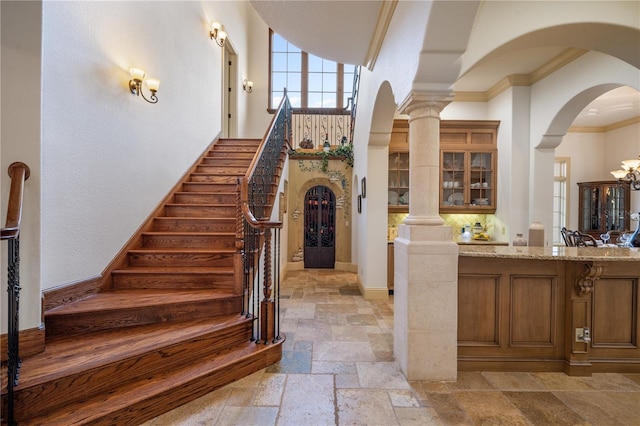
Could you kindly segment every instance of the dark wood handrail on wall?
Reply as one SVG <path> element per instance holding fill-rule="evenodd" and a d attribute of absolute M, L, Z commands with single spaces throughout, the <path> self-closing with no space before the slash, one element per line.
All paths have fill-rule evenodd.
<path fill-rule="evenodd" d="M 7 283 L 8 303 L 7 372 L 7 420 L 9 425 L 15 425 L 14 412 L 14 388 L 18 383 L 20 366 L 19 349 L 19 294 L 20 290 L 19 267 L 19 242 L 22 214 L 24 187 L 25 181 L 29 178 L 30 170 L 28 166 L 21 162 L 16 162 L 9 165 L 8 172 L 11 182 L 5 226 L 1 230 L 1 240 L 8 240 L 8 279 Z"/>
<path fill-rule="evenodd" d="M 282 162 L 282 155 L 291 150 L 290 140 L 291 118 L 291 108 L 286 92 L 266 134 L 245 176 L 238 179 L 239 195 L 237 210 L 237 223 L 236 240 L 239 251 L 235 263 L 237 270 L 242 270 L 237 276 L 242 276 L 243 310 L 246 315 L 257 319 L 254 328 L 253 340 L 266 344 L 273 343 L 281 339 L 279 326 L 280 238 L 280 231 L 283 225 L 281 221 L 274 221 L 270 219 L 272 212 L 280 177 L 279 169 Z M 263 262 L 260 262 L 260 252 L 264 253 Z M 262 300 L 258 301 L 261 292 Z"/>

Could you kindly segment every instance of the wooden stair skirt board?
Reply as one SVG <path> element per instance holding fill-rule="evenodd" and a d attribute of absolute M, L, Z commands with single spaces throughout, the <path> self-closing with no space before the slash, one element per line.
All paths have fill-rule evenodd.
<path fill-rule="evenodd" d="M 242 290 L 236 286 L 243 278 L 235 276 L 237 201 L 239 197 L 237 179 L 245 174 L 259 146 L 260 140 L 216 140 L 149 218 L 112 263 L 104 279 L 96 280 L 94 292 L 87 292 L 87 284 L 82 283 L 80 297 L 74 297 L 72 289 L 61 293 L 45 312 L 45 350 L 32 356 L 23 356 L 18 385 L 15 389 L 15 419 L 19 425 L 136 425 L 280 360 L 284 338 L 268 345 L 252 342 L 256 328 L 254 318 L 243 314 Z M 3 416 L 7 406 L 6 386 L 2 387 Z M 2 369 L 2 383 L 7 383 L 6 369 Z"/>

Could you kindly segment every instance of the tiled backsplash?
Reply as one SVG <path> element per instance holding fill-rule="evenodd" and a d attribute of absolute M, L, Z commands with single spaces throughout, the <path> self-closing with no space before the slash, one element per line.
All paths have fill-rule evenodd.
<path fill-rule="evenodd" d="M 441 216 L 444 220 L 446 224 L 450 225 L 453 229 L 453 239 L 458 240 L 460 236 L 462 228 L 466 225 L 473 227 L 476 222 L 480 222 L 484 227 L 486 232 L 494 239 L 496 239 L 494 233 L 494 225 L 495 217 L 491 214 L 442 214 Z M 392 236 L 391 234 L 397 233 L 397 229 L 398 225 L 403 223 L 404 219 L 409 215 L 405 213 L 398 213 L 394 214 L 388 214 L 388 228 L 390 228 L 388 235 Z"/>

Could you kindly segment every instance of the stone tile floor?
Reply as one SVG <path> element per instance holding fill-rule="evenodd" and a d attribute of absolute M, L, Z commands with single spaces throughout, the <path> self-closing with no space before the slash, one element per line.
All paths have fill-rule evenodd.
<path fill-rule="evenodd" d="M 393 297 L 388 301 L 368 301 L 361 296 L 356 284 L 356 275 L 332 270 L 291 271 L 281 285 L 282 305 L 282 329 L 286 334 L 282 361 L 147 422 L 143 426 L 186 425 L 510 425 L 623 425 L 627 426 L 640 425 L 640 374 L 595 374 L 591 377 L 570 377 L 562 373 L 531 373 L 459 372 L 457 382 L 407 382 L 393 358 Z"/>

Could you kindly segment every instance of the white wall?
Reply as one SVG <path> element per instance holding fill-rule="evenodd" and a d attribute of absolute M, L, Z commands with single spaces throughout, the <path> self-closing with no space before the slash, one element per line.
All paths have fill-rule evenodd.
<path fill-rule="evenodd" d="M 20 314 L 20 325 L 39 325 L 40 287 L 40 189 L 41 175 L 40 160 L 41 156 L 40 141 L 41 85 L 40 81 L 41 59 L 41 40 L 42 2 L 17 2 L 1 1 L 0 5 L 1 21 L 1 89 L 0 164 L 0 177 L 2 200 L 2 220 L 4 224 L 10 185 L 7 169 L 11 163 L 18 161 L 26 163 L 30 169 L 30 176 L 25 183 L 23 206 L 22 225 L 20 236 L 20 279 L 22 290 L 20 296 L 21 313 Z M 5 333 L 7 329 L 7 290 L 7 243 L 3 241 L 0 257 L 0 275 L 3 279 L 0 294 L 3 315 L 0 314 L 1 332 Z M 37 309 L 28 309 L 33 305 Z"/>
<path fill-rule="evenodd" d="M 99 275 L 160 201 L 221 130 L 222 80 L 221 48 L 209 39 L 209 21 L 218 19 L 225 25 L 241 63 L 238 74 L 248 69 L 247 48 L 251 13 L 246 2 L 2 2 L 2 167 L 19 160 L 29 163 L 33 172 L 27 182 L 21 266 L 24 288 L 21 300 L 21 329 L 36 327 L 40 324 L 40 290 L 71 283 Z M 145 68 L 148 76 L 161 79 L 158 104 L 151 105 L 128 92 L 129 67 Z M 243 122 L 247 102 L 239 102 L 239 122 Z M 253 130 L 251 136 L 262 136 L 263 131 Z M 8 192 L 2 178 L 3 196 Z"/>
<path fill-rule="evenodd" d="M 241 59 L 246 55 L 245 2 L 45 2 L 44 7 L 43 30 L 42 151 L 43 155 L 42 242 L 42 289 L 99 275 L 107 265 L 163 197 L 221 130 L 221 49 L 208 37 L 209 20 L 222 20 Z M 150 76 L 160 77 L 159 103 L 152 105 L 129 93 L 127 86 L 130 66 L 144 68 Z"/>

